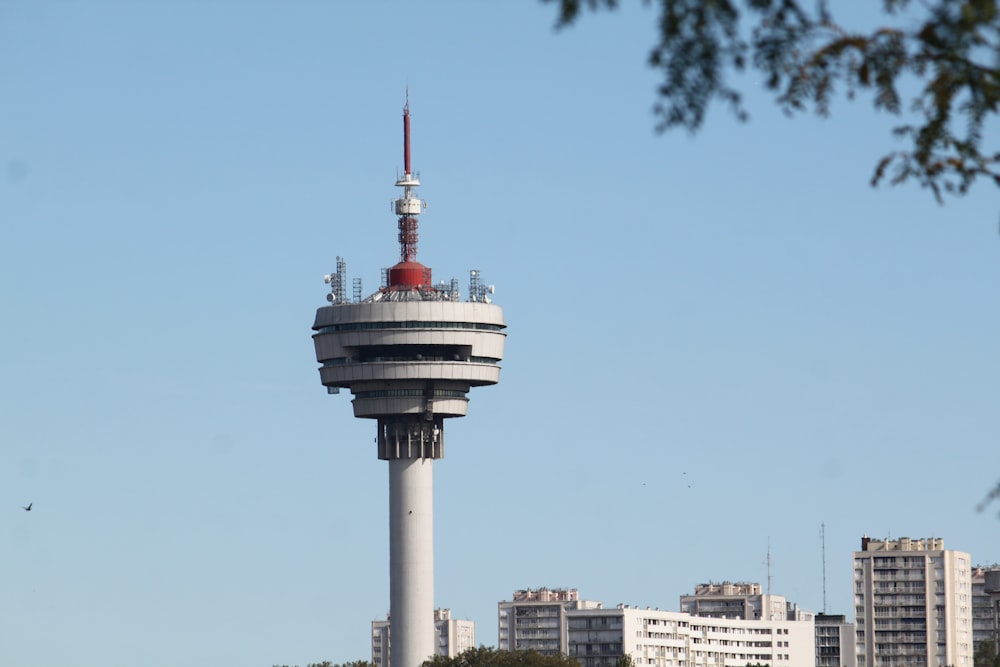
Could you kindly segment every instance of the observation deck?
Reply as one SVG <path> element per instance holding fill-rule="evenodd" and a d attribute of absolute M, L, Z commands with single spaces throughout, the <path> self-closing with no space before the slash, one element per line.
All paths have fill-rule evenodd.
<path fill-rule="evenodd" d="M 467 415 L 469 388 L 498 383 L 506 333 L 501 307 L 489 303 L 439 300 L 373 302 L 370 297 L 366 302 L 337 304 L 317 309 L 313 338 L 322 384 L 332 390 L 351 389 L 354 417 L 379 419 L 380 458 L 390 457 L 385 440 L 396 442 L 393 432 L 431 429 L 431 447 L 422 447 L 418 455 L 439 458 L 443 455 L 443 419 Z"/>

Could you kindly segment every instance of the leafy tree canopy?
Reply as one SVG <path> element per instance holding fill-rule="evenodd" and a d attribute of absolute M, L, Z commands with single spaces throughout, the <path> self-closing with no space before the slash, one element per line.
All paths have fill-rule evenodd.
<path fill-rule="evenodd" d="M 996 646 L 993 640 L 989 639 L 980 643 L 974 654 L 974 667 L 1000 667 L 1000 658 L 997 654 Z"/>
<path fill-rule="evenodd" d="M 874 186 L 887 179 L 894 185 L 912 179 L 931 190 L 940 203 L 943 193 L 964 194 L 979 177 L 1000 187 L 1000 152 L 989 152 L 982 144 L 988 121 L 994 121 L 1000 105 L 1000 14 L 996 0 L 881 0 L 884 26 L 858 32 L 838 23 L 824 0 L 814 8 L 796 0 L 643 0 L 658 9 L 658 42 L 651 47 L 648 63 L 663 74 L 655 110 L 658 131 L 680 126 L 694 132 L 701 126 L 711 102 L 723 102 L 741 120 L 748 118 L 740 91 L 730 83 L 733 73 L 756 69 L 779 106 L 789 114 L 809 110 L 825 116 L 836 93 L 842 92 L 850 99 L 860 92 L 870 93 L 876 108 L 902 117 L 894 133 L 905 140 L 906 148 L 886 154 L 876 165 L 871 181 Z M 541 0 L 559 5 L 558 27 L 570 26 L 585 12 L 617 8 L 620 0 Z"/>
<path fill-rule="evenodd" d="M 492 647 L 481 646 L 466 651 L 452 658 L 448 658 L 437 656 L 424 662 L 422 667 L 579 667 L 579 661 L 560 654 L 554 655 L 544 655 L 534 651 L 501 651 Z"/>
<path fill-rule="evenodd" d="M 310 663 L 305 667 L 374 667 L 371 663 L 365 660 L 358 660 L 342 663 L 344 664 L 332 663 L 329 661 L 324 661 L 320 663 Z M 272 667 L 290 667 L 287 665 L 275 665 Z"/>

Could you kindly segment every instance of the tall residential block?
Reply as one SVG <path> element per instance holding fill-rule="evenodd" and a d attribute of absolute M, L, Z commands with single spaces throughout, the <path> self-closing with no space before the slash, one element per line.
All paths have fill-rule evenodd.
<path fill-rule="evenodd" d="M 814 616 L 816 651 L 816 667 L 856 667 L 856 658 L 854 650 L 855 638 L 855 630 L 854 625 L 848 622 L 845 615 L 834 615 L 819 613 Z"/>
<path fill-rule="evenodd" d="M 853 575 L 855 610 L 855 652 L 858 667 L 971 667 L 973 650 L 972 618 L 971 562 L 969 554 L 944 548 L 941 538 L 880 540 L 863 537 L 860 551 L 853 553 Z"/>
<path fill-rule="evenodd" d="M 786 620 L 788 603 L 784 596 L 763 593 L 760 583 L 738 582 L 726 582 L 717 583 L 705 583 L 696 585 L 694 594 L 680 596 L 680 611 L 698 616 L 720 618 L 733 618 L 753 620 Z"/>
<path fill-rule="evenodd" d="M 567 649 L 565 627 L 567 613 L 571 610 L 602 607 L 600 603 L 580 600 L 578 589 L 559 589 L 539 588 L 514 591 L 511 601 L 498 602 L 498 649 L 507 651 L 532 650 L 545 655 L 565 654 Z"/>
<path fill-rule="evenodd" d="M 1000 566 L 995 565 L 990 567 L 975 567 L 972 574 L 973 620 L 973 641 L 977 651 L 984 641 L 993 641 L 994 657 L 1000 650 Z"/>

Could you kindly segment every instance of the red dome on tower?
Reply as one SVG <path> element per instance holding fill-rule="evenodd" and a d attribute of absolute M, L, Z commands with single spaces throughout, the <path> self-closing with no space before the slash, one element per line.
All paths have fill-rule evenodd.
<path fill-rule="evenodd" d="M 425 266 L 416 261 L 403 261 L 398 263 L 389 270 L 389 289 L 400 289 L 415 288 L 419 286 L 427 288 L 432 286 L 431 268 Z"/>

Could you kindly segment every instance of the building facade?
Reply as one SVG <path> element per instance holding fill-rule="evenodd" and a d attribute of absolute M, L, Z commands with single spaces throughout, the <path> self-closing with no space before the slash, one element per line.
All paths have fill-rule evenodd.
<path fill-rule="evenodd" d="M 968 553 L 944 549 L 943 539 L 917 539 L 877 540 L 865 537 L 861 540 L 861 550 L 853 553 L 853 574 L 855 609 L 855 654 L 858 667 L 972 667 L 972 620 L 971 560 Z"/>
<path fill-rule="evenodd" d="M 989 568 L 977 567 L 972 571 L 973 640 L 975 651 L 985 641 L 992 639 L 995 653 L 1000 650 L 1000 565 L 995 565 Z"/>
<path fill-rule="evenodd" d="M 814 621 L 756 620 L 698 617 L 682 612 L 674 612 L 620 605 L 613 609 L 580 609 L 567 612 L 567 655 L 579 661 L 582 667 L 615 667 L 620 656 L 629 655 L 636 666 L 673 667 L 739 667 L 759 663 L 775 667 L 814 667 Z"/>
<path fill-rule="evenodd" d="M 498 649 L 507 651 L 532 650 L 545 655 L 565 654 L 567 649 L 565 628 L 567 611 L 578 609 L 601 608 L 601 603 L 581 600 L 577 589 L 556 589 L 540 588 L 514 591 L 511 601 L 498 602 Z"/>
<path fill-rule="evenodd" d="M 475 623 L 470 620 L 452 619 L 450 609 L 436 609 L 434 614 L 435 638 L 435 655 L 443 657 L 454 657 L 467 650 L 476 647 L 475 630 Z M 374 667 L 390 667 L 391 661 L 390 623 L 387 619 L 372 621 L 372 634 L 371 661 Z"/>
<path fill-rule="evenodd" d="M 577 589 L 543 589 L 516 590 L 512 600 L 498 603 L 499 645 L 500 650 L 532 650 L 545 654 L 564 654 L 579 661 L 582 667 L 615 667 L 622 656 L 629 655 L 636 666 L 671 667 L 741 667 L 759 662 L 774 667 L 815 667 L 814 626 L 811 614 L 795 611 L 790 619 L 783 597 L 779 613 L 775 611 L 773 619 L 698 617 L 685 612 L 674 612 L 623 605 L 608 609 L 598 602 L 580 600 Z"/>
<path fill-rule="evenodd" d="M 856 658 L 854 649 L 855 639 L 854 625 L 848 622 L 845 615 L 831 615 L 820 613 L 814 616 L 815 632 L 815 645 L 816 667 L 856 667 Z"/>
<path fill-rule="evenodd" d="M 784 620 L 787 616 L 787 599 L 783 596 L 763 593 L 759 583 L 736 582 L 697 584 L 693 595 L 681 595 L 680 600 L 680 610 L 691 615 L 716 618 L 729 618 L 751 620 Z"/>

